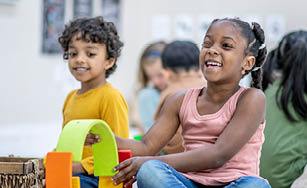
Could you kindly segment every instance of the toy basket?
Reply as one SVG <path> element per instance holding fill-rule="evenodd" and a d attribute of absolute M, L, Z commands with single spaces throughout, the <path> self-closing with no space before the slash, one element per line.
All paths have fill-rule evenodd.
<path fill-rule="evenodd" d="M 0 157 L 0 187 L 3 188 L 42 188 L 43 186 L 44 170 L 43 166 L 42 159 L 31 158 L 9 157 Z"/>

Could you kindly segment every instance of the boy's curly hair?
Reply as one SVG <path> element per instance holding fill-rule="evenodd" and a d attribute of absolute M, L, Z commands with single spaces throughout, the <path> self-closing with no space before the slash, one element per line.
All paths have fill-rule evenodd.
<path fill-rule="evenodd" d="M 80 39 L 87 42 L 98 43 L 104 44 L 106 47 L 107 59 L 114 58 L 115 62 L 113 66 L 106 71 L 106 78 L 116 70 L 117 66 L 116 61 L 120 54 L 123 44 L 120 40 L 115 26 L 113 22 L 107 22 L 100 16 L 93 18 L 79 18 L 72 21 L 66 25 L 64 30 L 58 40 L 62 47 L 64 51 L 63 58 L 67 60 L 68 58 L 68 50 L 69 44 L 75 35 L 80 35 Z"/>

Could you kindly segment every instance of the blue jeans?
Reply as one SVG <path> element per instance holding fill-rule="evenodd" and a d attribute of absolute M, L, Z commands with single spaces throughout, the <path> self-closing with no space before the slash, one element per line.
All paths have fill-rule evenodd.
<path fill-rule="evenodd" d="M 80 188 L 98 188 L 98 184 L 99 178 L 92 175 L 90 175 L 83 173 L 78 173 L 73 175 L 76 176 L 80 177 Z"/>
<path fill-rule="evenodd" d="M 193 181 L 187 178 L 173 168 L 167 164 L 158 160 L 149 160 L 142 165 L 137 174 L 137 182 L 138 188 L 170 188 L 168 187 L 175 188 L 196 188 L 205 187 L 209 188 L 211 186 L 206 186 Z M 244 176 L 240 178 L 231 182 L 224 186 L 217 186 L 215 187 L 234 188 L 271 188 L 268 182 L 264 179 L 252 176 Z"/>

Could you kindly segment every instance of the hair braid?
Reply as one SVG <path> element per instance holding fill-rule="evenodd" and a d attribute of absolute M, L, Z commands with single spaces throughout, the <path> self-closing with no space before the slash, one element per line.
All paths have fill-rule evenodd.
<path fill-rule="evenodd" d="M 258 52 L 255 55 L 256 60 L 254 67 L 259 67 L 258 70 L 251 70 L 252 81 L 251 86 L 256 88 L 261 89 L 262 85 L 262 67 L 265 61 L 265 60 L 267 53 L 267 48 L 264 46 L 263 48 L 259 48 L 263 46 L 260 45 L 264 45 L 265 39 L 264 32 L 260 25 L 258 23 L 254 22 L 252 24 L 252 30 L 255 36 L 256 41 L 253 45 L 256 49 L 254 50 Z"/>

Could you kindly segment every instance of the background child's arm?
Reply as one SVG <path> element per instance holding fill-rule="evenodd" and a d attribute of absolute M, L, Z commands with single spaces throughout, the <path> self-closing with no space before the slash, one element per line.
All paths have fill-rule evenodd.
<path fill-rule="evenodd" d="M 185 93 L 181 92 L 175 94 L 168 97 L 165 102 L 156 121 L 149 131 L 143 137 L 142 141 L 136 141 L 128 139 L 124 139 L 117 137 L 117 141 L 119 149 L 130 149 L 134 156 L 154 155 L 160 151 L 168 142 L 173 136 L 176 132 L 180 123 L 179 116 L 179 112 L 184 95 Z"/>

